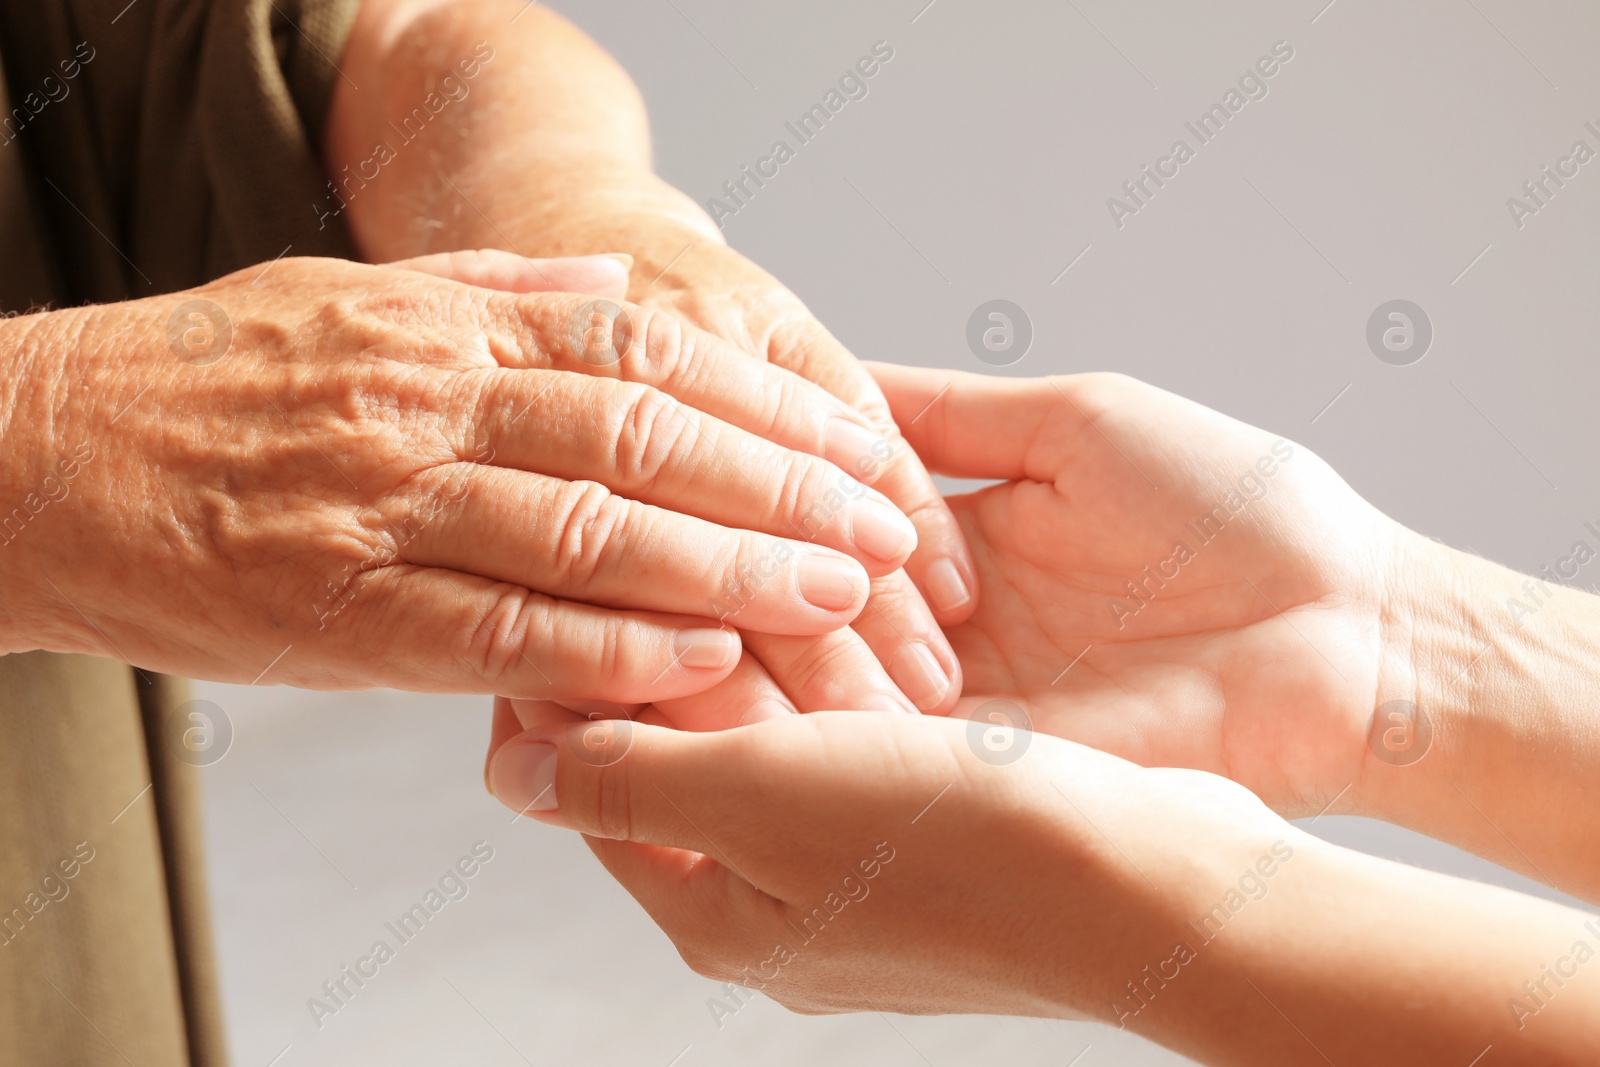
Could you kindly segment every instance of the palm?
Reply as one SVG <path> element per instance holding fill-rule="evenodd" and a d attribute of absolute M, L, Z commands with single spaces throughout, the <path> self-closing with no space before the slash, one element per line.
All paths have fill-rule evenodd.
<path fill-rule="evenodd" d="M 1384 521 L 1310 453 L 1161 392 L 1117 379 L 1068 379 L 1059 411 L 1036 436 L 1025 458 L 1026 477 L 951 500 L 977 558 L 982 599 L 975 617 L 949 634 L 966 673 L 965 710 L 995 698 L 1022 703 L 1037 730 L 1091 744 L 1148 765 L 1184 766 L 1227 774 L 1283 811 L 1317 811 L 1357 778 L 1381 666 Z M 1292 456 L 1263 478 L 1255 463 L 1275 445 Z M 1224 507 L 1205 528 L 1197 521 L 1219 503 Z M 1253 501 L 1238 485 L 1253 470 L 1245 490 L 1265 494 Z"/>

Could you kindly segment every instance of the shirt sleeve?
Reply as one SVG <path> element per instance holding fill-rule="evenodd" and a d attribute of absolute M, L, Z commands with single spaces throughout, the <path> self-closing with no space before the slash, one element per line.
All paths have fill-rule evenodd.
<path fill-rule="evenodd" d="M 0 183 L 0 244 L 36 243 L 37 255 L 0 262 L 0 302 L 7 311 L 45 303 L 105 302 L 178 290 L 284 254 L 350 256 L 351 244 L 338 218 L 328 216 L 329 192 L 318 145 L 342 52 L 360 0 L 80 0 L 0 0 L 0 51 L 5 65 L 6 118 L 0 120 L 0 171 L 8 167 L 17 180 Z"/>

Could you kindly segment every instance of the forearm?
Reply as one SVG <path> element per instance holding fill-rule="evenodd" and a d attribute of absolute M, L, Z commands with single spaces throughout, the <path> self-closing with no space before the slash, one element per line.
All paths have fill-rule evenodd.
<path fill-rule="evenodd" d="M 21 384 L 30 377 L 30 357 L 22 319 L 13 319 L 0 324 L 0 441 L 5 445 L 0 460 L 0 654 L 22 651 L 29 647 L 22 633 L 19 553 L 14 550 L 14 542 L 23 534 L 31 516 L 27 507 L 31 461 L 38 445 L 29 439 L 20 403 Z"/>
<path fill-rule="evenodd" d="M 71 493 L 85 450 L 106 446 L 91 430 L 65 431 L 62 418 L 63 398 L 72 386 L 60 380 L 60 356 L 80 343 L 84 324 L 95 312 L 88 309 L 71 309 L 0 319 L 0 462 L 0 655 L 39 649 L 66 650 L 76 647 L 58 612 L 48 608 L 50 576 L 32 562 L 40 540 L 60 535 L 40 530 L 51 525 L 51 509 Z M 79 405 L 80 412 L 93 405 Z"/>
<path fill-rule="evenodd" d="M 690 240 L 721 241 L 717 229 L 692 201 L 652 175 L 648 123 L 640 97 L 626 73 L 588 38 L 553 12 L 515 0 L 469 0 L 442 6 L 366 0 L 342 62 L 358 91 L 341 81 L 335 91 L 325 142 L 328 167 L 343 215 L 363 256 L 374 261 L 466 247 L 500 247 L 534 256 L 621 251 L 662 266 Z"/>
<path fill-rule="evenodd" d="M 1421 760 L 1393 763 L 1369 754 L 1359 791 L 1361 811 L 1449 841 L 1578 897 L 1600 901 L 1600 812 L 1593 800 L 1600 777 L 1600 599 L 1525 576 L 1480 559 L 1431 544 L 1422 548 L 1411 597 L 1416 621 L 1410 643 L 1414 678 L 1413 701 L 1427 718 L 1432 740 Z"/>
<path fill-rule="evenodd" d="M 1294 860 L 1283 865 L 1264 896 L 1243 906 L 1206 940 L 1187 929 L 1194 956 L 1165 987 L 1144 993 L 1149 1002 L 1127 1022 L 1135 1030 L 1209 1063 L 1235 1065 L 1346 1064 L 1472 1064 L 1491 1045 L 1493 1064 L 1593 1064 L 1600 1055 L 1600 919 L 1555 904 L 1361 855 L 1296 836 Z"/>

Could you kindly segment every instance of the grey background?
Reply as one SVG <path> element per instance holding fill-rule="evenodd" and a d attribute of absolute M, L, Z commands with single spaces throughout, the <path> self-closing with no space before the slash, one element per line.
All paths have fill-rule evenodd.
<path fill-rule="evenodd" d="M 877 39 L 890 42 L 895 58 L 726 226 L 730 242 L 787 281 L 860 356 L 1028 375 L 1107 368 L 1130 373 L 1296 439 L 1325 456 L 1370 500 L 1418 530 L 1526 570 L 1555 562 L 1600 514 L 1597 324 L 1600 159 L 1592 163 L 1519 231 L 1505 205 L 1521 186 L 1600 124 L 1600 9 L 1579 0 L 1484 0 L 1066 3 L 953 0 L 785 5 L 693 0 L 557 2 L 634 73 L 653 112 L 661 173 L 701 201 L 761 155 Z M 572 837 L 510 819 L 481 789 L 486 700 L 202 686 L 232 717 L 238 735 L 229 756 L 205 771 L 210 859 L 232 1045 L 240 1066 L 348 1063 L 604 1065 L 1167 1064 L 1185 1061 L 1130 1036 L 1092 1025 L 981 1018 L 798 1018 L 759 998 L 718 1030 L 705 1004 L 718 988 L 687 971 L 663 937 Z M 451 904 L 319 1032 L 304 1003 L 481 838 L 496 849 L 464 900 Z M 1123 228 L 1114 227 L 1105 202 L 1281 39 L 1296 57 Z M 1526 881 L 1391 827 L 1329 816 L 1312 830 L 1371 852 L 1525 888 Z M 1033 349 L 1014 368 L 985 368 L 965 347 L 968 313 L 994 297 L 1019 303 L 1034 323 Z M 1396 297 L 1419 303 L 1436 329 L 1428 356 L 1410 367 L 1384 365 L 1365 346 L 1368 314 Z"/>

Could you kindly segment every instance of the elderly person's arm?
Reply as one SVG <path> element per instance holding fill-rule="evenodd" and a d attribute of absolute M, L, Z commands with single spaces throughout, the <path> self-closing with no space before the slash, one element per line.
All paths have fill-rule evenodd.
<path fill-rule="evenodd" d="M 875 446 L 848 423 L 837 423 L 817 447 L 825 456 L 894 499 L 918 527 L 919 545 L 903 573 L 880 578 L 855 630 L 907 696 L 924 710 L 947 710 L 959 690 L 959 667 L 936 622 L 954 623 L 969 614 L 977 601 L 972 564 L 956 527 L 922 467 L 902 444 L 873 380 L 799 301 L 769 275 L 727 247 L 714 223 L 691 200 L 652 174 L 647 117 L 628 76 L 587 37 L 549 10 L 512 0 L 366 0 L 343 57 L 324 142 L 331 187 L 325 210 L 348 226 L 363 257 L 376 261 L 446 249 L 498 246 L 536 256 L 625 251 L 635 258 L 630 297 L 644 306 L 672 310 L 702 328 L 819 383 L 872 418 L 884 437 Z M 808 673 L 820 654 L 784 648 L 762 656 L 768 662 L 800 655 Z M 926 593 L 931 612 L 907 575 Z M 861 465 L 863 447 L 874 458 Z"/>
<path fill-rule="evenodd" d="M 770 561 L 770 572 L 737 613 L 742 629 L 789 636 L 837 631 L 860 613 L 866 581 L 900 565 L 850 533 L 859 508 L 912 539 L 910 523 L 870 490 L 853 497 L 813 539 L 785 537 L 797 517 L 831 495 L 842 473 L 810 452 L 833 419 L 865 420 L 827 392 L 659 314 L 630 307 L 639 329 L 611 363 L 591 363 L 581 316 L 587 298 L 548 288 L 613 286 L 620 299 L 621 272 L 613 262 L 537 263 L 494 251 L 379 268 L 326 259 L 282 259 L 179 294 L 23 316 L 0 322 L 0 429 L 0 651 L 93 652 L 159 671 L 227 681 L 271 680 L 330 690 L 368 686 L 633 702 L 704 691 L 735 671 L 741 646 L 714 606 L 744 560 Z M 696 433 L 665 449 L 655 426 L 694 426 Z M 783 475 L 756 483 L 728 457 Z"/>

